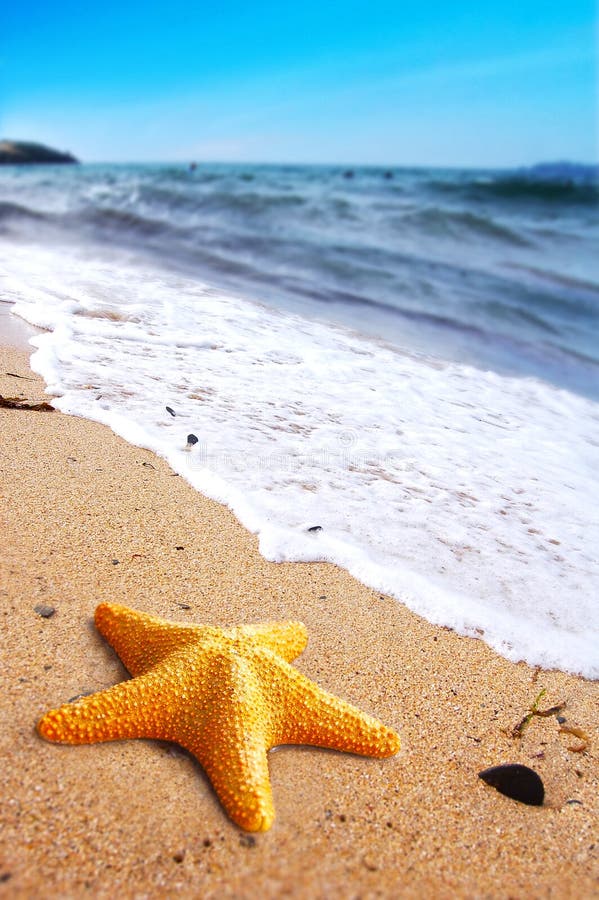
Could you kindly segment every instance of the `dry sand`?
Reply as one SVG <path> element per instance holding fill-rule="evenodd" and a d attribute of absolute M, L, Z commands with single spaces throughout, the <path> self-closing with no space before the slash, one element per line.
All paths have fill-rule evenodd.
<path fill-rule="evenodd" d="M 243 897 L 348 898 L 395 897 L 589 897 L 598 895 L 599 684 L 506 661 L 482 643 L 426 623 L 397 602 L 365 587 L 329 564 L 271 564 L 259 556 L 255 537 L 243 530 L 229 510 L 197 494 L 160 459 L 119 439 L 104 426 L 55 412 L 1 411 L 2 551 L 0 589 L 3 616 L 0 727 L 4 764 L 1 771 L 0 895 L 8 897 Z M 286 747 L 269 755 L 277 818 L 270 832 L 251 837 L 230 824 L 197 763 L 174 746 L 146 740 L 77 747 L 46 744 L 33 729 L 40 714 L 82 693 L 105 688 L 126 677 L 121 663 L 92 627 L 94 606 L 106 599 L 182 622 L 228 624 L 290 618 L 304 620 L 311 640 L 296 664 L 303 673 L 399 730 L 404 746 L 397 757 L 382 761 L 308 748 Z M 546 784 L 545 806 L 527 807 L 501 795 L 477 778 L 480 769 L 503 762 L 520 762 L 536 768 Z M 29 371 L 24 350 L 6 349 L 0 353 L 0 394 L 42 400 L 44 384 Z M 508 734 L 543 688 L 542 707 L 566 700 L 566 721 L 580 726 L 592 737 L 587 753 L 567 749 L 581 742 L 561 732 L 555 717 L 533 719 L 520 740 Z M 43 618 L 34 610 L 39 603 L 56 608 L 52 618 Z"/>

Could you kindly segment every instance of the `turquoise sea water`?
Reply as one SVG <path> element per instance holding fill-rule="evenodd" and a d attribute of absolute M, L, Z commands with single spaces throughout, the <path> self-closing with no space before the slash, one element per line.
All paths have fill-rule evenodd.
<path fill-rule="evenodd" d="M 52 235 L 133 249 L 178 270 L 260 302 L 348 325 L 406 347 L 508 374 L 533 375 L 597 399 L 599 395 L 599 178 L 596 169 L 565 164 L 510 171 L 342 169 L 332 167 L 204 165 L 191 170 L 184 166 L 5 167 L 0 174 L 0 224 L 4 230 L 24 237 Z"/>

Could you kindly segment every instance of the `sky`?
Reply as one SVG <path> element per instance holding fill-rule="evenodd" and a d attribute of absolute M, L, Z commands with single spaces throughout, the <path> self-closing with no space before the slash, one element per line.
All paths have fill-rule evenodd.
<path fill-rule="evenodd" d="M 211 161 L 286 162 L 485 167 L 525 165 L 548 160 L 598 161 L 597 4 L 588 0 L 495 0 L 472 2 L 346 0 L 342 3 L 323 0 L 186 0 L 88 3 L 74 0 L 30 0 L 6 5 L 0 20 L 0 138 L 35 140 L 72 152 L 83 161 Z"/>

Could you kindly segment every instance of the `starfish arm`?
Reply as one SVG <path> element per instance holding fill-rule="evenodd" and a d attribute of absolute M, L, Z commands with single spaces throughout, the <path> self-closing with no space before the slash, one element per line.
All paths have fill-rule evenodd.
<path fill-rule="evenodd" d="M 397 734 L 378 720 L 370 716 L 343 700 L 324 691 L 317 685 L 293 669 L 296 677 L 288 681 L 283 713 L 275 733 L 278 744 L 306 744 L 381 758 L 394 755 L 400 750 L 400 740 Z"/>
<path fill-rule="evenodd" d="M 114 740 L 146 737 L 159 738 L 163 736 L 159 723 L 160 685 L 154 673 L 120 683 L 110 688 L 47 712 L 37 724 L 38 733 L 48 741 L 75 744 L 84 744 Z"/>
<path fill-rule="evenodd" d="M 306 646 L 308 641 L 307 629 L 303 623 L 294 621 L 287 622 L 271 622 L 240 626 L 236 630 L 247 637 L 255 639 L 262 647 L 270 650 L 280 656 L 289 663 L 299 656 Z"/>
<path fill-rule="evenodd" d="M 94 618 L 96 627 L 116 652 L 130 673 L 134 675 L 144 674 L 163 661 L 174 651 L 180 650 L 184 645 L 200 638 L 206 633 L 213 633 L 217 630 L 206 626 L 183 625 L 169 622 L 148 614 L 138 612 L 118 604 L 102 603 L 96 609 Z"/>
<path fill-rule="evenodd" d="M 275 817 L 268 767 L 266 743 L 259 734 L 245 732 L 241 718 L 233 725 L 230 719 L 212 728 L 210 733 L 199 735 L 197 741 L 186 742 L 185 746 L 201 763 L 217 795 L 230 818 L 243 829 L 250 832 L 265 831 L 269 829 Z"/>

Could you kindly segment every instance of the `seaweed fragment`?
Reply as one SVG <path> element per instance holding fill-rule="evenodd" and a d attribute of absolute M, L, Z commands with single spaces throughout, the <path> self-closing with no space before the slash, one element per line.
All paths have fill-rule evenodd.
<path fill-rule="evenodd" d="M 17 398 L 0 396 L 0 407 L 11 409 L 37 411 L 53 411 L 56 409 L 53 406 L 45 401 L 35 403 Z"/>
<path fill-rule="evenodd" d="M 573 725 L 561 724 L 559 728 L 560 733 L 570 734 L 578 738 L 583 742 L 579 745 L 571 745 L 567 747 L 570 752 L 582 753 L 586 751 L 590 742 L 590 737 L 582 728 Z"/>
<path fill-rule="evenodd" d="M 546 693 L 546 689 L 542 689 L 536 697 L 526 714 L 517 725 L 513 727 L 510 733 L 513 738 L 521 738 L 524 731 L 534 716 L 546 718 L 560 713 L 566 706 L 566 702 L 562 701 L 552 706 L 542 710 L 537 709 L 539 702 Z"/>

